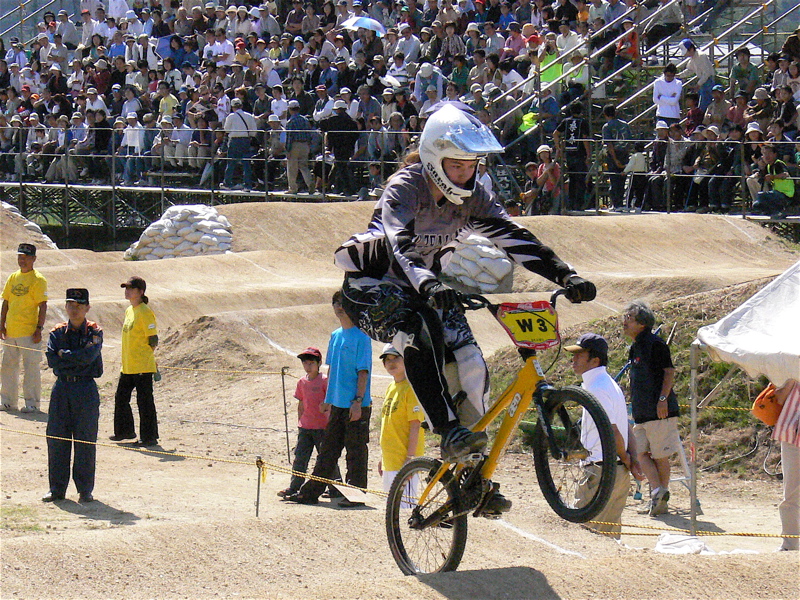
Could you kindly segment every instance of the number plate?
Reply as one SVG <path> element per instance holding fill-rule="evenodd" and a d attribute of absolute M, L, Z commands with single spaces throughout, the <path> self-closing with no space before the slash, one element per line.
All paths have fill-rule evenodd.
<path fill-rule="evenodd" d="M 557 345 L 560 341 L 557 314 L 548 301 L 539 301 L 530 303 L 501 303 L 495 316 L 518 347 L 535 350 L 544 350 Z"/>

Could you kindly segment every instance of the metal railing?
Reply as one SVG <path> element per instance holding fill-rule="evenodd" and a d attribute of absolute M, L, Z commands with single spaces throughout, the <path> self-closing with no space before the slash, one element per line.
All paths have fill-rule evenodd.
<path fill-rule="evenodd" d="M 49 0 L 43 3 L 39 0 L 19 0 L 17 6 L 0 16 L 0 25 L 10 21 L 14 23 L 0 32 L 0 38 L 5 39 L 16 31 L 16 37 L 27 44 L 34 36 L 36 32 L 36 23 L 38 16 L 43 14 L 49 10 L 55 12 L 63 9 L 70 13 L 70 20 L 77 16 L 73 11 L 78 3 L 71 0 Z"/>
<path fill-rule="evenodd" d="M 711 51 L 710 59 L 716 64 L 734 55 L 738 48 L 763 35 L 769 30 L 800 8 L 800 4 L 794 6 L 767 25 L 760 31 L 738 41 L 735 47 L 716 59 L 713 55 L 713 50 L 723 38 L 735 35 L 739 27 L 760 12 L 766 11 L 769 6 L 773 4 L 775 0 L 766 0 L 766 2 L 728 28 L 721 34 L 700 48 L 701 51 Z M 619 104 L 619 108 L 623 108 L 653 88 L 655 82 L 651 82 Z M 654 105 L 650 107 L 629 121 L 634 124 L 654 110 Z M 679 68 L 684 67 L 688 62 L 687 58 L 675 65 Z"/>

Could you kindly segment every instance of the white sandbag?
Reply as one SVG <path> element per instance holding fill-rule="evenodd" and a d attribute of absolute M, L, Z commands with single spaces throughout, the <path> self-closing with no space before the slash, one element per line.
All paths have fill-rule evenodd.
<path fill-rule="evenodd" d="M 511 262 L 506 259 L 483 257 L 478 260 L 478 264 L 483 271 L 491 275 L 497 283 L 512 270 Z"/>
<path fill-rule="evenodd" d="M 160 260 L 160 257 L 155 255 L 151 253 L 144 256 L 144 260 Z"/>
<path fill-rule="evenodd" d="M 217 241 L 213 236 L 206 234 L 201 236 L 199 242 L 208 246 L 216 246 L 218 242 Z"/>
<path fill-rule="evenodd" d="M 480 244 L 475 246 L 475 248 L 481 256 L 495 257 L 500 258 L 505 258 L 506 254 L 494 246 Z"/>
<path fill-rule="evenodd" d="M 205 220 L 199 221 L 195 223 L 195 228 L 203 231 L 209 233 L 219 226 L 217 222 L 213 220 Z"/>
<path fill-rule="evenodd" d="M 479 289 L 481 293 L 491 293 L 497 288 L 497 284 L 490 284 L 478 282 L 476 287 Z"/>
<path fill-rule="evenodd" d="M 211 234 L 218 238 L 231 238 L 233 233 L 221 227 L 217 227 L 211 231 Z"/>
<path fill-rule="evenodd" d="M 162 257 L 169 252 L 168 251 L 167 249 L 160 246 L 159 246 L 152 249 L 151 254 L 156 256 L 157 257 Z"/>
<path fill-rule="evenodd" d="M 205 245 L 201 243 L 197 243 L 193 244 L 193 249 L 195 253 L 199 253 L 205 250 Z"/>
<path fill-rule="evenodd" d="M 183 238 L 184 237 L 194 231 L 194 229 L 191 225 L 187 225 L 186 226 L 184 222 L 182 222 L 182 227 L 177 230 L 177 235 Z"/>
<path fill-rule="evenodd" d="M 497 285 L 497 280 L 489 273 L 482 271 L 473 278 L 479 283 L 483 283 L 489 285 Z"/>
<path fill-rule="evenodd" d="M 230 250 L 232 244 L 228 243 L 222 242 L 218 245 L 219 250 L 224 252 Z"/>
<path fill-rule="evenodd" d="M 231 229 L 231 225 L 228 219 L 223 215 L 218 215 L 216 220 L 220 224 L 227 229 Z"/>
<path fill-rule="evenodd" d="M 474 279 L 482 270 L 477 264 L 477 263 L 467 259 L 462 259 L 461 263 L 461 267 L 466 271 L 470 278 Z"/>
<path fill-rule="evenodd" d="M 178 244 L 174 247 L 174 251 L 176 254 L 184 251 L 185 250 L 189 250 L 193 247 L 193 243 L 187 240 L 183 240 Z"/>
<path fill-rule="evenodd" d="M 195 243 L 199 241 L 203 235 L 204 235 L 202 231 L 197 230 L 193 230 L 192 232 L 184 236 L 184 239 L 193 243 Z"/>

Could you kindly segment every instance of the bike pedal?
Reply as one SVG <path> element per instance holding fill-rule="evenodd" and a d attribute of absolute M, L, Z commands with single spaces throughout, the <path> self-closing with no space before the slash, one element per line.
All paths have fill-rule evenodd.
<path fill-rule="evenodd" d="M 480 515 L 484 518 L 490 520 L 498 520 L 502 518 L 502 513 L 490 513 L 484 512 Z"/>

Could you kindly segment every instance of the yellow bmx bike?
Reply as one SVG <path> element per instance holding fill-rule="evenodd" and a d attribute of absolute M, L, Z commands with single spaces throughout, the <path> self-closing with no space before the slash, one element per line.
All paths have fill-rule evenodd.
<path fill-rule="evenodd" d="M 469 514 L 491 518 L 499 516 L 487 510 L 491 499 L 499 487 L 490 480 L 513 434 L 532 403 L 537 415 L 533 438 L 533 457 L 539 486 L 547 502 L 558 515 L 571 522 L 586 522 L 593 518 L 605 507 L 613 486 L 616 454 L 613 432 L 605 411 L 592 395 L 578 387 L 555 388 L 546 382 L 535 352 L 561 344 L 555 307 L 557 297 L 565 290 L 557 290 L 548 301 L 493 304 L 479 294 L 462 295 L 462 304 L 466 310 L 489 309 L 513 340 L 524 362 L 515 379 L 482 418 L 471 429 L 481 432 L 505 412 L 489 452 L 473 454 L 453 464 L 424 456 L 411 460 L 400 469 L 389 491 L 385 521 L 388 541 L 393 557 L 403 573 L 408 575 L 456 570 L 466 547 Z M 603 457 L 614 457 L 594 464 L 602 465 L 600 479 L 592 494 L 587 491 L 584 466 L 588 463 L 591 445 L 599 439 Z"/>

